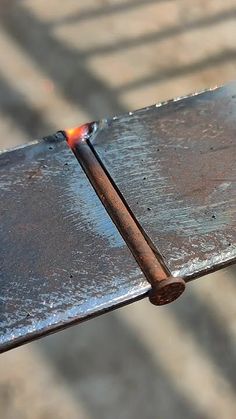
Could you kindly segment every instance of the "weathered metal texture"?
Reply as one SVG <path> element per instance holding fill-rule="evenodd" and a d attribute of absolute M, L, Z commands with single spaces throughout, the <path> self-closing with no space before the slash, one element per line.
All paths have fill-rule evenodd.
<path fill-rule="evenodd" d="M 0 351 L 6 350 L 45 334 L 134 300 L 146 294 L 150 288 L 131 253 L 97 197 L 84 173 L 65 142 L 52 143 L 41 141 L 41 142 L 0 154 L 0 342 Z"/>
<path fill-rule="evenodd" d="M 172 101 L 162 106 L 158 105 L 108 120 L 100 121 L 96 134 L 90 138 L 91 144 L 137 220 L 164 261 L 173 276 L 181 276 L 188 280 L 235 261 L 236 254 L 236 83 L 224 87 L 180 100 Z"/>
<path fill-rule="evenodd" d="M 0 352 L 23 343 L 147 295 L 151 288 L 121 236 L 97 197 L 84 173 L 64 142 L 52 135 L 47 141 L 38 142 L 0 155 Z M 234 83 L 228 87 L 141 110 L 134 113 L 100 122 L 87 144 L 92 147 L 127 209 L 136 221 L 147 242 L 165 266 L 164 271 L 174 276 L 181 276 L 189 280 L 236 260 L 236 88 Z"/>

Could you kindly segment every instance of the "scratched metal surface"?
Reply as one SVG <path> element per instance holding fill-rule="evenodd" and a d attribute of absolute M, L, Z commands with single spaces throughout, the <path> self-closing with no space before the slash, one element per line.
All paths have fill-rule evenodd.
<path fill-rule="evenodd" d="M 198 95 L 141 110 L 100 123 L 97 132 L 91 140 L 92 145 L 139 222 L 166 263 L 173 275 L 191 279 L 235 260 L 236 254 L 236 84 L 232 83 L 225 87 Z"/>
<path fill-rule="evenodd" d="M 150 288 L 123 240 L 112 223 L 75 158 L 64 143 L 52 143 L 41 142 L 12 151 L 0 154 L 0 335 L 0 352 L 57 329 L 82 320 L 118 305 L 123 304 L 144 295 Z"/>

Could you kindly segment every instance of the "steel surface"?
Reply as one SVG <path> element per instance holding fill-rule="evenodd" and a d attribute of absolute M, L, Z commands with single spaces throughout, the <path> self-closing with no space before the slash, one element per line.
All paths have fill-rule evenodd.
<path fill-rule="evenodd" d="M 144 109 L 97 123 L 95 131 L 86 140 L 86 147 L 78 148 L 78 158 L 110 215 L 106 211 L 93 190 L 85 174 L 60 134 L 39 142 L 0 154 L 0 352 L 145 296 L 151 289 L 136 261 L 137 260 L 147 276 L 147 260 L 140 264 L 138 247 L 142 241 L 135 244 L 135 233 L 129 236 L 130 217 L 126 225 L 126 214 L 122 214 L 122 207 L 128 212 L 160 263 L 157 267 L 161 273 L 161 279 L 180 276 L 187 281 L 236 261 L 236 83 L 219 89 Z M 107 180 L 111 183 L 121 202 L 117 201 Z"/>
<path fill-rule="evenodd" d="M 158 105 L 98 123 L 97 133 L 90 138 L 92 146 L 133 213 L 173 276 L 180 276 L 188 280 L 235 261 L 236 255 L 236 83 L 224 87 L 179 100 L 172 101 L 162 106 Z"/>
<path fill-rule="evenodd" d="M 68 325 L 88 318 L 145 295 L 150 288 L 132 255 L 104 209 L 75 158 L 64 142 L 50 143 L 42 142 L 0 154 L 0 189 L 1 193 L 0 222 L 0 352 Z"/>

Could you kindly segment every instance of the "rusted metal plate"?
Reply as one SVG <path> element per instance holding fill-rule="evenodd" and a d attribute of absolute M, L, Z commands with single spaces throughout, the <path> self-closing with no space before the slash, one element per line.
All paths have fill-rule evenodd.
<path fill-rule="evenodd" d="M 94 149 L 133 213 L 151 241 L 164 260 L 173 276 L 182 276 L 187 280 L 204 274 L 234 261 L 236 257 L 236 109 L 236 84 L 233 83 L 225 87 L 176 101 L 172 101 L 162 106 L 158 105 L 108 120 L 101 121 L 96 132 L 90 140 Z"/>
<path fill-rule="evenodd" d="M 41 141 L 35 144 L 0 154 L 0 342 L 0 351 L 6 350 L 45 334 L 134 300 L 146 294 L 150 287 L 120 235 L 100 202 L 75 158 L 64 142 L 53 143 Z"/>

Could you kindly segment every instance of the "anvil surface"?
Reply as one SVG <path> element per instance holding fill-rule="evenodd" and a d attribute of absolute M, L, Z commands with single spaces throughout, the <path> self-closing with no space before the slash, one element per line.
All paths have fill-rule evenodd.
<path fill-rule="evenodd" d="M 13 150 L 0 153 L 0 351 L 4 351 L 44 335 L 146 296 L 151 287 L 115 226 L 106 212 L 77 161 L 62 139 L 53 142 L 53 136 Z M 96 130 L 88 141 L 122 196 L 148 241 L 173 276 L 180 275 L 188 281 L 234 262 L 236 257 L 236 85 L 232 83 L 227 86 L 182 99 L 172 101 L 99 122 Z"/>

